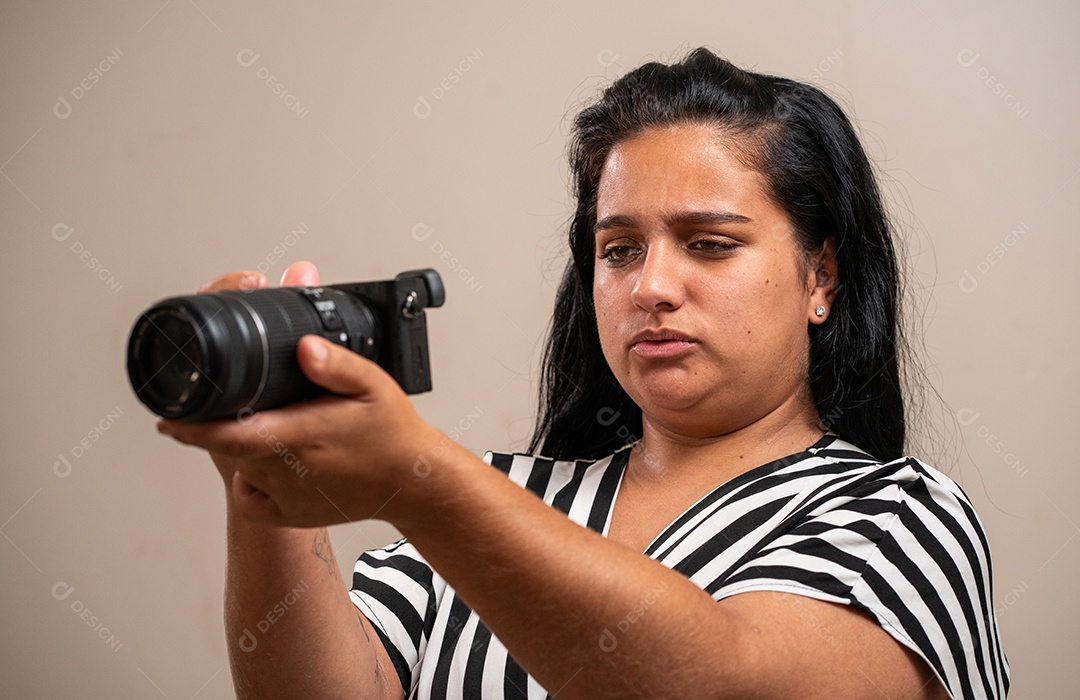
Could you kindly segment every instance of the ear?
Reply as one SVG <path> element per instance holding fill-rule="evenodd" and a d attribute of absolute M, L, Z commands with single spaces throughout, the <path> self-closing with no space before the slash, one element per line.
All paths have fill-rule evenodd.
<path fill-rule="evenodd" d="M 830 235 L 825 241 L 820 251 L 810 257 L 808 273 L 809 292 L 808 309 L 808 318 L 811 323 L 820 325 L 827 320 L 839 285 L 835 239 Z M 824 312 L 820 315 L 816 312 L 823 307 Z"/>

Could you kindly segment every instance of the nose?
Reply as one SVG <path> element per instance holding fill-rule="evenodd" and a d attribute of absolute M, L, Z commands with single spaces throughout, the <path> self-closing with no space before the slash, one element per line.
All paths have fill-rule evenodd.
<path fill-rule="evenodd" d="M 661 243 L 652 245 L 646 250 L 644 262 L 639 268 L 639 275 L 631 294 L 631 301 L 638 307 L 647 312 L 668 311 L 676 309 L 683 304 L 685 296 L 685 283 L 683 271 L 680 266 L 678 252 Z"/>

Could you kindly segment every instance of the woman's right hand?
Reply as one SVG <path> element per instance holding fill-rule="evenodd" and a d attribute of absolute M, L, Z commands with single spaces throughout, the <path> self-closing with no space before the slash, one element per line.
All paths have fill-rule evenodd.
<path fill-rule="evenodd" d="M 248 270 L 231 272 L 218 277 L 198 289 L 197 293 L 212 293 L 233 290 L 248 290 L 269 288 L 269 281 L 262 272 Z M 320 285 L 318 270 L 312 262 L 300 261 L 289 266 L 285 271 L 279 286 L 316 286 Z M 224 481 L 227 493 L 231 495 L 236 471 L 235 459 L 223 454 L 210 452 L 210 456 Z M 248 485 L 251 494 L 258 490 Z"/>
<path fill-rule="evenodd" d="M 403 691 L 389 657 L 372 626 L 349 599 L 326 528 L 298 529 L 258 524 L 242 517 L 235 497 L 267 498 L 236 473 L 240 458 L 213 451 L 208 452 L 226 485 L 228 548 L 225 603 L 225 629 L 237 698 L 339 697 L 350 689 L 356 697 L 404 698 Z M 258 271 L 238 271 L 222 275 L 200 288 L 199 293 L 268 288 L 269 280 Z M 318 269 L 310 262 L 296 262 L 285 270 L 280 286 L 319 286 Z M 272 618 L 273 632 L 268 634 L 268 613 L 295 594 L 298 583 L 304 586 L 302 598 L 289 608 L 288 615 Z M 319 674 L 311 673 L 313 657 L 319 660 Z"/>

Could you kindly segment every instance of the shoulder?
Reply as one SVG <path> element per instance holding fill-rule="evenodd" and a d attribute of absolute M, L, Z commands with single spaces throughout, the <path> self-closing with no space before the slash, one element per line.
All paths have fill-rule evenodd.
<path fill-rule="evenodd" d="M 967 495 L 952 477 L 910 455 L 891 461 L 877 460 L 842 440 L 834 439 L 785 464 L 757 472 L 743 486 L 743 494 L 732 492 L 725 516 L 718 513 L 712 532 L 733 532 L 732 518 L 741 519 L 755 506 L 754 529 L 711 561 L 703 586 L 718 598 L 756 590 L 789 592 L 854 606 L 869 614 L 896 640 L 921 655 L 951 689 L 974 688 L 990 697 L 1000 696 L 1007 686 L 1008 672 L 993 613 L 990 551 L 985 532 Z M 734 548 L 739 559 L 726 561 L 726 553 Z"/>
<path fill-rule="evenodd" d="M 626 458 L 629 454 L 629 446 L 612 454 L 599 459 L 558 460 L 542 456 L 518 453 L 490 451 L 485 454 L 484 461 L 505 474 L 514 482 L 542 497 L 553 489 L 561 488 L 573 483 L 596 478 L 609 474 L 616 476 L 620 475 L 626 463 Z"/>
<path fill-rule="evenodd" d="M 611 463 L 614 458 L 629 450 L 631 446 L 625 448 L 599 459 L 556 459 L 540 455 L 492 450 L 485 453 L 483 461 L 505 473 L 517 472 L 523 470 L 535 470 L 550 471 L 556 468 L 601 468 Z"/>
<path fill-rule="evenodd" d="M 828 435 L 805 452 L 779 461 L 770 473 L 756 474 L 758 488 L 774 487 L 781 482 L 788 486 L 784 490 L 824 506 L 837 506 L 857 501 L 874 501 L 881 507 L 898 513 L 902 508 L 915 506 L 931 508 L 940 515 L 948 514 L 959 519 L 977 521 L 971 502 L 960 486 L 944 472 L 913 456 L 906 456 L 887 461 L 876 459 L 859 448 L 833 435 Z"/>
<path fill-rule="evenodd" d="M 631 448 L 627 447 L 601 459 L 593 460 L 555 460 L 543 457 L 519 454 L 489 453 L 486 459 L 490 464 L 504 472 L 510 480 L 539 497 L 543 502 L 564 513 L 574 522 L 599 532 L 603 532 L 609 519 Z"/>
<path fill-rule="evenodd" d="M 891 524 L 890 533 L 895 538 L 907 537 L 918 541 L 932 550 L 939 544 L 954 543 L 962 546 L 974 572 L 988 569 L 989 547 L 982 525 L 968 495 L 949 475 L 916 457 L 906 456 L 899 459 L 867 466 L 868 482 L 889 485 L 889 492 L 895 504 L 896 520 Z M 956 557 L 960 552 L 953 551 L 951 556 Z"/>
<path fill-rule="evenodd" d="M 828 443 L 807 451 L 809 456 L 774 474 L 786 485 L 771 488 L 787 490 L 792 496 L 789 525 L 814 537 L 823 523 L 834 524 L 847 531 L 858 530 L 863 537 L 852 539 L 862 557 L 892 547 L 907 554 L 918 552 L 922 557 L 953 560 L 958 568 L 985 581 L 989 574 L 989 546 L 983 527 L 969 498 L 958 484 L 942 471 L 913 456 L 906 456 L 888 461 L 877 460 L 853 445 L 833 436 L 827 436 Z M 806 529 L 798 525 L 815 522 Z"/>

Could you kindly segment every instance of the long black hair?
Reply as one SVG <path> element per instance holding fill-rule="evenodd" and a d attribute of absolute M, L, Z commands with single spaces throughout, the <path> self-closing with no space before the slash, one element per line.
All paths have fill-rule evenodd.
<path fill-rule="evenodd" d="M 819 252 L 829 236 L 835 240 L 839 283 L 825 324 L 810 324 L 809 387 L 820 418 L 832 431 L 880 459 L 895 459 L 903 454 L 905 418 L 900 376 L 898 314 L 900 279 L 891 231 L 871 164 L 843 110 L 818 88 L 796 81 L 742 70 L 701 47 L 676 64 L 647 63 L 619 79 L 575 118 L 569 154 L 577 206 L 568 230 L 571 256 L 559 288 L 542 364 L 539 413 L 528 451 L 559 459 L 597 459 L 636 439 L 642 433 L 641 411 L 619 385 L 603 357 L 592 298 L 597 193 L 602 169 L 613 146 L 651 127 L 688 123 L 714 125 L 743 142 L 752 166 L 764 175 L 770 197 L 788 214 L 798 244 L 806 254 Z"/>

